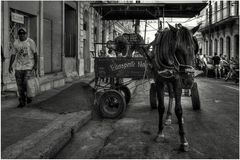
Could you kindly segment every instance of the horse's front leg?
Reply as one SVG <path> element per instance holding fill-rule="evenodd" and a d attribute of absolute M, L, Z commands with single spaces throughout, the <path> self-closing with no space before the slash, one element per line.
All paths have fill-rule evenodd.
<path fill-rule="evenodd" d="M 174 96 L 173 87 L 171 83 L 167 83 L 168 90 L 169 96 L 169 100 L 167 114 L 166 118 L 165 125 L 171 125 L 172 110 L 173 100 Z"/>
<path fill-rule="evenodd" d="M 156 83 L 157 87 L 157 91 L 158 103 L 159 101 L 158 106 L 159 121 L 158 132 L 158 133 L 155 139 L 156 142 L 162 142 L 164 140 L 163 127 L 164 129 L 163 122 L 163 115 L 165 110 L 164 103 L 164 84 L 160 82 L 161 83 L 157 82 L 159 83 Z"/>
<path fill-rule="evenodd" d="M 175 113 L 177 117 L 179 126 L 180 144 L 181 142 L 180 149 L 180 150 L 184 151 L 188 151 L 189 149 L 189 145 L 185 136 L 183 121 L 183 116 L 182 118 L 183 113 L 181 103 L 181 97 L 182 91 L 181 86 L 179 81 L 175 81 L 177 82 L 174 84 L 175 103 L 176 103 L 175 106 Z"/>

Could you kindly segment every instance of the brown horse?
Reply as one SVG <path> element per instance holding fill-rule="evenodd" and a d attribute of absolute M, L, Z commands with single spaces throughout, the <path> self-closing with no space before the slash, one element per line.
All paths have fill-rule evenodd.
<path fill-rule="evenodd" d="M 171 93 L 170 98 L 175 97 L 175 113 L 177 117 L 179 126 L 180 144 L 181 142 L 180 148 L 182 151 L 186 151 L 189 149 L 189 145 L 185 135 L 183 124 L 183 119 L 182 115 L 183 113 L 181 103 L 181 96 L 182 92 L 181 83 L 181 79 L 180 81 L 181 76 L 180 72 L 186 69 L 192 68 L 194 61 L 195 54 L 198 47 L 193 37 L 193 35 L 200 26 L 194 27 L 191 31 L 184 27 L 180 25 L 176 28 L 170 25 L 169 26 L 170 29 L 166 29 L 161 32 L 156 38 L 155 45 L 153 49 L 154 58 L 152 62 L 151 62 L 153 67 L 152 71 L 154 75 L 154 80 L 156 84 L 157 88 L 158 105 L 159 121 L 159 128 L 157 136 L 155 140 L 160 143 L 164 138 L 163 127 L 164 129 L 163 120 L 163 115 L 165 110 L 164 103 L 164 85 L 168 85 L 169 93 Z M 169 91 L 172 89 L 173 93 Z"/>

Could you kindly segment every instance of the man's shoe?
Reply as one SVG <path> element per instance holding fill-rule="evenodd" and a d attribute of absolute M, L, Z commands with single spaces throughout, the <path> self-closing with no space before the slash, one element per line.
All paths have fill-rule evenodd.
<path fill-rule="evenodd" d="M 21 103 L 16 107 L 18 108 L 22 108 L 26 105 Z"/>
<path fill-rule="evenodd" d="M 31 98 L 27 98 L 27 104 L 29 104 L 33 101 L 32 100 Z"/>

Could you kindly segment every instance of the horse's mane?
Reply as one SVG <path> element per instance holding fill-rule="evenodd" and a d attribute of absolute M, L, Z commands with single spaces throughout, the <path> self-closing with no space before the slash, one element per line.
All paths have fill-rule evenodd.
<path fill-rule="evenodd" d="M 156 38 L 156 45 L 154 51 L 155 59 L 156 63 L 158 66 L 162 66 L 164 65 L 169 67 L 173 67 L 174 63 L 175 44 L 176 42 L 176 33 L 175 33 L 169 29 L 164 29 L 164 30 L 160 32 Z"/>
<path fill-rule="evenodd" d="M 188 53 L 191 57 L 192 55 L 189 54 L 195 53 L 196 54 L 198 50 L 198 45 L 191 32 L 186 27 L 182 26 L 175 30 L 176 31 L 169 29 L 165 29 L 159 33 L 157 37 L 156 38 L 156 45 L 154 49 L 154 51 L 155 61 L 158 66 L 166 68 L 172 68 L 178 64 L 176 64 L 177 62 L 176 61 L 180 62 L 181 64 L 185 64 L 185 57 Z M 192 53 L 188 51 L 190 46 L 190 49 L 194 49 Z"/>
<path fill-rule="evenodd" d="M 196 40 L 194 40 L 194 38 L 191 32 L 186 27 L 182 26 L 178 29 L 177 35 L 176 48 L 176 57 L 181 64 L 185 64 L 186 63 L 184 57 L 187 56 L 195 56 L 193 55 L 188 55 L 194 53 L 196 54 L 198 50 L 198 45 Z M 191 52 L 189 52 L 189 46 L 191 49 L 195 49 Z M 186 55 L 183 55 L 184 54 Z"/>
<path fill-rule="evenodd" d="M 184 50 L 191 45 L 194 45 L 195 43 L 193 39 L 193 35 L 192 34 L 186 27 L 183 26 L 179 28 L 177 34 L 178 39 L 177 37 L 176 47 L 178 48 L 182 48 Z"/>

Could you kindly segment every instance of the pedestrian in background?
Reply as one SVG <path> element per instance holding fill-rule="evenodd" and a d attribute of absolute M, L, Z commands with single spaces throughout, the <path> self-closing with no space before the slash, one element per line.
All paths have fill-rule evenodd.
<path fill-rule="evenodd" d="M 225 56 L 221 54 L 220 57 L 221 61 L 220 59 L 221 73 L 223 77 L 226 75 L 226 74 L 229 67 L 229 63 L 226 61 Z"/>
<path fill-rule="evenodd" d="M 204 65 L 203 71 L 204 69 L 205 73 L 206 77 L 208 74 L 207 60 L 205 53 L 202 58 L 202 61 Z"/>
<path fill-rule="evenodd" d="M 220 64 L 221 59 L 220 58 L 217 54 L 216 51 L 212 59 L 213 60 L 213 64 L 215 72 L 215 76 L 216 80 L 219 74 L 219 78 L 221 78 L 221 74 L 220 69 L 221 69 Z"/>
<path fill-rule="evenodd" d="M 27 80 L 31 78 L 32 73 L 33 69 L 36 73 L 37 67 L 37 58 L 36 47 L 35 42 L 31 39 L 27 37 L 27 32 L 25 28 L 21 27 L 18 31 L 18 35 L 19 39 L 14 40 L 14 50 L 11 56 L 9 67 L 9 73 L 13 73 L 13 68 L 12 66 L 14 61 L 16 60 L 15 67 L 15 76 L 19 94 L 19 104 L 17 107 L 23 108 L 26 104 L 27 103 L 31 103 L 32 99 L 31 97 L 27 97 Z"/>

